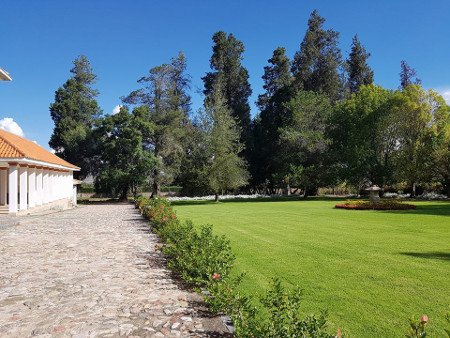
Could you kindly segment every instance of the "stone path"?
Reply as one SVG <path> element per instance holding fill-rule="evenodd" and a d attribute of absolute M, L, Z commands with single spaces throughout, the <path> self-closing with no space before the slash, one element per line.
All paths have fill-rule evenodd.
<path fill-rule="evenodd" d="M 200 312 L 196 305 L 199 300 L 197 295 L 184 290 L 173 280 L 165 268 L 161 254 L 154 249 L 158 239 L 149 232 L 147 225 L 131 204 L 112 204 L 83 206 L 72 210 L 43 216 L 22 218 L 20 224 L 0 228 L 0 337 L 120 337 L 195 337 L 218 336 L 217 332 L 211 332 L 221 326 Z"/>

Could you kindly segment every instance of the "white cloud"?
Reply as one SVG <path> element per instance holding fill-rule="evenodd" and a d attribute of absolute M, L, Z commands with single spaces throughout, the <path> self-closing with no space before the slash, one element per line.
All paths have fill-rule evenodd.
<path fill-rule="evenodd" d="M 441 91 L 441 94 L 444 99 L 447 103 L 448 104 L 450 105 L 450 89 L 446 89 L 448 90 Z"/>
<path fill-rule="evenodd" d="M 112 115 L 114 115 L 118 113 L 119 113 L 120 109 L 121 109 L 122 105 L 116 105 L 112 111 Z"/>
<path fill-rule="evenodd" d="M 13 118 L 7 117 L 0 120 L 0 129 L 2 129 L 15 134 L 23 137 L 24 135 L 24 133 L 21 127 L 15 122 Z"/>

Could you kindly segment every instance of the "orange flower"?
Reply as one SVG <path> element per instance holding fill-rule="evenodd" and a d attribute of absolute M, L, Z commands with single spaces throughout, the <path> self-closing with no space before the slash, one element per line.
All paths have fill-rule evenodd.
<path fill-rule="evenodd" d="M 220 279 L 220 275 L 221 274 L 215 273 L 212 275 L 212 279 L 215 280 L 216 280 Z"/>

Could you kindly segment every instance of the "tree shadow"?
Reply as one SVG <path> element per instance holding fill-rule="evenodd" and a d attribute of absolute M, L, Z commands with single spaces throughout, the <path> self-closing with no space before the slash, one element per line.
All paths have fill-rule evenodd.
<path fill-rule="evenodd" d="M 450 202 L 446 201 L 431 201 L 426 204 L 417 204 L 415 210 L 399 210 L 381 211 L 386 212 L 398 214 L 408 214 L 423 215 L 446 216 L 450 216 Z M 406 203 L 409 201 L 405 201 Z"/>
<path fill-rule="evenodd" d="M 436 251 L 432 252 L 400 252 L 401 255 L 404 255 L 417 258 L 435 259 L 437 260 L 450 261 L 450 252 L 441 252 Z"/>

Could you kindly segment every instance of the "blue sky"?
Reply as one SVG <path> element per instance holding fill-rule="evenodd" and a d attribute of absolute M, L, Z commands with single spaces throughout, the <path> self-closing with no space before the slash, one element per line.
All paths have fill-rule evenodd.
<path fill-rule="evenodd" d="M 201 77 L 208 71 L 212 45 L 211 36 L 215 31 L 222 30 L 233 33 L 244 42 L 246 49 L 243 64 L 249 71 L 252 88 L 252 114 L 257 113 L 253 103 L 262 89 L 261 75 L 271 53 L 277 46 L 285 46 L 290 57 L 299 49 L 310 12 L 316 8 L 327 20 L 325 25 L 340 32 L 340 46 L 345 57 L 349 51 L 352 37 L 356 33 L 372 55 L 369 62 L 375 72 L 375 82 L 388 88 L 397 88 L 400 59 L 404 59 L 416 69 L 425 87 L 435 89 L 450 96 L 450 4 L 449 0 L 347 1 L 265 1 L 224 0 L 220 1 L 122 1 L 107 0 L 50 1 L 0 0 L 0 43 L 1 47 L 0 66 L 11 74 L 13 82 L 0 82 L 0 119 L 10 117 L 20 126 L 27 137 L 46 147 L 53 127 L 48 108 L 54 97 L 54 92 L 68 78 L 73 59 L 82 53 L 88 57 L 98 77 L 97 88 L 100 92 L 99 103 L 105 113 L 110 113 L 120 102 L 120 97 L 137 88 L 136 80 L 154 66 L 166 62 L 180 50 L 185 52 L 188 62 L 188 71 L 192 77 L 193 109 L 197 108 L 203 100 L 197 92 L 202 86 Z M 2 124 L 10 124 L 11 120 L 3 120 Z"/>

